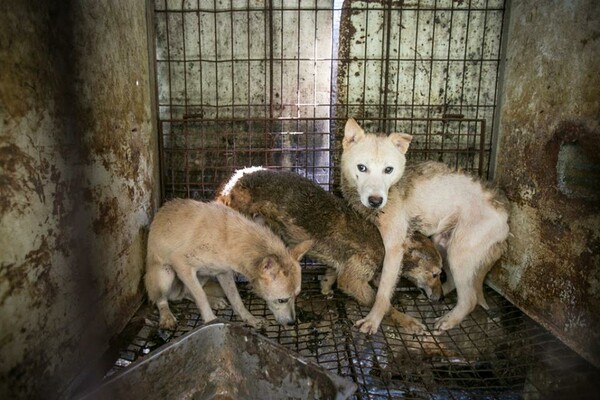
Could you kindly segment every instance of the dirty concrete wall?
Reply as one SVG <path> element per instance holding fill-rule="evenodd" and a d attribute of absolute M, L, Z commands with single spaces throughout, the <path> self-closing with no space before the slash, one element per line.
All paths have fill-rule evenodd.
<path fill-rule="evenodd" d="M 145 2 L 123 2 L 115 0 L 48 2 L 10 0 L 0 3 L 0 398 L 54 398 L 66 396 L 84 374 L 90 370 L 107 348 L 110 338 L 119 332 L 141 301 L 143 293 L 140 284 L 143 269 L 145 232 L 158 199 L 156 142 L 151 115 L 151 98 Z"/>
<path fill-rule="evenodd" d="M 496 178 L 512 202 L 509 250 L 502 263 L 492 271 L 491 283 L 516 304 L 596 365 L 600 365 L 600 66 L 600 8 L 595 0 L 552 1 L 528 0 L 512 2 L 508 31 Z"/>

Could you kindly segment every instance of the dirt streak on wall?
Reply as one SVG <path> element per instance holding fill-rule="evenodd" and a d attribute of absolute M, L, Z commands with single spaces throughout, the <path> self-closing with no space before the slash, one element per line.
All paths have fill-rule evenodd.
<path fill-rule="evenodd" d="M 600 68 L 598 62 L 600 51 L 600 9 L 594 0 L 565 1 L 512 1 L 508 40 L 498 154 L 497 179 L 512 202 L 511 223 L 512 236 L 509 241 L 509 252 L 492 274 L 490 282 L 511 300 L 596 365 L 600 365 L 600 227 Z"/>
<path fill-rule="evenodd" d="M 109 339 L 121 330 L 142 299 L 140 283 L 143 266 L 146 229 L 157 201 L 156 160 L 156 142 L 151 115 L 146 15 L 145 2 L 93 1 L 38 2 L 9 0 L 0 5 L 0 294 L 0 397 L 47 398 L 65 397 L 77 378 L 97 361 L 107 347 Z"/>

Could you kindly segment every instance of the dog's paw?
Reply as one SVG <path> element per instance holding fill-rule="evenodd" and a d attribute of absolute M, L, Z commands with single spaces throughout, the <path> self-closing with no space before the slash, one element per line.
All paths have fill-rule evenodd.
<path fill-rule="evenodd" d="M 215 310 L 221 310 L 229 308 L 229 304 L 225 297 L 208 297 L 211 308 Z"/>
<path fill-rule="evenodd" d="M 329 279 L 327 277 L 323 277 L 320 283 L 321 290 L 321 294 L 325 295 L 326 296 L 333 296 L 333 291 L 332 287 L 334 282 L 333 282 Z"/>
<path fill-rule="evenodd" d="M 414 319 L 407 324 L 408 325 L 403 326 L 404 329 L 407 333 L 419 335 L 424 334 L 426 330 L 426 326 L 418 320 Z"/>
<path fill-rule="evenodd" d="M 321 294 L 322 294 L 329 297 L 329 296 L 333 296 L 333 289 L 332 291 L 331 287 L 324 287 L 324 285 L 322 285 L 321 288 Z"/>
<path fill-rule="evenodd" d="M 397 326 L 407 333 L 412 334 L 423 334 L 426 330 L 426 326 L 420 321 L 414 317 L 408 314 L 403 313 L 392 307 L 390 311 L 389 316 L 392 322 Z"/>
<path fill-rule="evenodd" d="M 452 329 L 461 323 L 463 319 L 460 319 L 453 317 L 452 312 L 448 312 L 448 313 L 441 317 L 436 320 L 433 328 L 437 331 L 446 331 Z"/>
<path fill-rule="evenodd" d="M 162 329 L 174 330 L 175 329 L 177 325 L 177 321 L 175 317 L 172 313 L 168 312 L 169 313 L 162 313 L 160 316 L 159 323 L 159 327 Z"/>
<path fill-rule="evenodd" d="M 371 335 L 376 333 L 379 327 L 380 323 L 371 318 L 367 316 L 366 318 L 359 320 L 355 323 L 355 327 L 359 328 L 359 330 L 363 333 Z"/>
<path fill-rule="evenodd" d="M 253 318 L 246 321 L 244 322 L 250 326 L 256 329 L 263 329 L 269 326 L 269 323 L 267 319 L 258 317 L 253 317 Z"/>
<path fill-rule="evenodd" d="M 327 289 L 322 286 L 321 289 L 321 294 L 325 296 L 328 299 L 332 299 L 334 296 L 334 291 L 330 288 L 332 287 L 327 288 Z"/>

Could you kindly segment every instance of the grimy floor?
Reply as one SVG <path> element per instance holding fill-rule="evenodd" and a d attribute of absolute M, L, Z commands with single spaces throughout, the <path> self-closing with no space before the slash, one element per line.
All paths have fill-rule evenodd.
<path fill-rule="evenodd" d="M 252 294 L 246 284 L 239 283 L 240 291 L 247 307 L 253 314 L 267 318 L 271 323 L 262 334 L 334 373 L 352 379 L 358 386 L 355 399 L 522 399 L 593 398 L 600 389 L 600 372 L 582 359 L 494 291 L 486 286 L 486 297 L 491 310 L 486 311 L 479 307 L 457 328 L 443 334 L 415 336 L 406 334 L 385 322 L 377 334 L 368 337 L 353 327 L 353 322 L 366 315 L 370 309 L 358 305 L 356 301 L 336 290 L 332 299 L 320 294 L 319 283 L 322 266 L 312 264 L 305 266 L 301 296 L 297 300 L 298 323 L 291 327 L 279 327 L 263 301 Z M 180 336 L 203 323 L 194 302 L 183 301 L 173 304 L 172 309 L 179 322 L 176 331 L 158 330 L 158 313 L 154 307 L 143 305 L 123 333 L 116 352 L 117 358 L 106 377 L 113 375 L 172 339 Z M 402 310 L 422 320 L 431 330 L 435 319 L 455 305 L 455 294 L 451 294 L 441 303 L 432 304 L 417 290 L 402 281 L 393 301 Z M 226 320 L 239 321 L 230 309 L 217 311 L 217 316 Z"/>

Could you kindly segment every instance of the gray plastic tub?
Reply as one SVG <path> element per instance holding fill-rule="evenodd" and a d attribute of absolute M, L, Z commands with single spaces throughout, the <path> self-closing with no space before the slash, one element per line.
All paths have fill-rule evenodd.
<path fill-rule="evenodd" d="M 227 322 L 217 321 L 198 328 L 158 349 L 148 357 L 133 364 L 85 397 L 87 399 L 192 399 L 196 400 L 223 399 L 346 399 L 356 391 L 356 385 L 352 382 L 333 374 L 314 364 L 306 361 L 280 345 L 245 327 Z"/>

